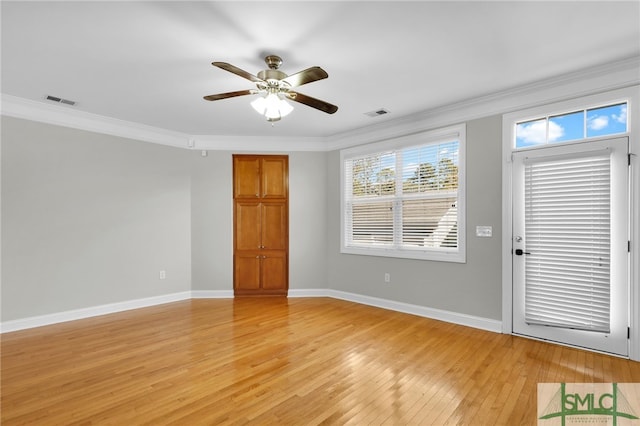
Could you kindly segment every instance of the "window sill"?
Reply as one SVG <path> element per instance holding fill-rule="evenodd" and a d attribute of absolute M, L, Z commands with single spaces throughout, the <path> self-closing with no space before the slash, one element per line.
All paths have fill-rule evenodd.
<path fill-rule="evenodd" d="M 392 248 L 386 248 L 348 247 L 342 246 L 340 252 L 343 254 L 348 254 L 369 256 L 386 257 L 409 259 L 459 263 L 466 263 L 466 257 L 463 249 L 447 251 L 439 250 L 412 250 Z"/>

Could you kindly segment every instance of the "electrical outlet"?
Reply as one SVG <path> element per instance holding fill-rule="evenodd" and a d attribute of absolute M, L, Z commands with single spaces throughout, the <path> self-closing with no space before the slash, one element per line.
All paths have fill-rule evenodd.
<path fill-rule="evenodd" d="M 386 283 L 390 283 L 390 275 L 389 273 L 385 273 L 384 276 L 384 282 Z"/>
<path fill-rule="evenodd" d="M 166 271 L 164 270 L 160 270 L 159 273 L 159 279 L 162 280 L 166 279 Z"/>

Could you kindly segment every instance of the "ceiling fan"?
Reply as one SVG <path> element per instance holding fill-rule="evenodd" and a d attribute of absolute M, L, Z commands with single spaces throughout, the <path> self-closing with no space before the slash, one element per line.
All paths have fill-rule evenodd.
<path fill-rule="evenodd" d="M 263 115 L 271 122 L 279 120 L 293 109 L 285 100 L 286 99 L 300 103 L 330 114 L 336 113 L 338 107 L 329 103 L 295 91 L 290 89 L 309 83 L 327 78 L 328 74 L 321 68 L 317 66 L 311 67 L 289 76 L 279 69 L 283 59 L 275 55 L 270 55 L 265 58 L 268 69 L 260 71 L 256 76 L 235 66 L 225 62 L 212 62 L 212 65 L 240 76 L 255 83 L 258 88 L 204 96 L 205 100 L 212 101 L 247 95 L 259 94 L 264 95 L 250 103 L 259 113 Z"/>

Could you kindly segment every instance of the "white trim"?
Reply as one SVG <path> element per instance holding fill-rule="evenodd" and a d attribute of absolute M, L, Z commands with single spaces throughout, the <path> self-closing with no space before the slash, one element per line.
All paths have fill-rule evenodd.
<path fill-rule="evenodd" d="M 289 289 L 289 297 L 327 297 L 375 307 L 388 310 L 410 314 L 422 317 L 451 323 L 498 333 L 501 333 L 502 329 L 501 321 L 492 319 L 433 308 L 385 299 L 364 295 L 331 289 L 307 289 L 293 290 Z"/>
<path fill-rule="evenodd" d="M 80 111 L 71 107 L 26 99 L 2 93 L 1 102 L 3 115 L 102 133 L 187 149 L 208 150 L 223 150 L 262 151 L 266 149 L 278 151 L 330 151 L 383 140 L 484 117 L 581 96 L 608 91 L 640 84 L 640 56 L 637 56 L 536 82 L 526 85 L 456 103 L 442 106 L 414 114 L 325 137 L 276 137 L 276 148 L 266 147 L 264 136 L 191 135 Z"/>
<path fill-rule="evenodd" d="M 9 321 L 0 324 L 0 333 L 16 331 L 113 313 L 190 299 L 233 299 L 233 290 L 196 290 L 189 292 L 185 292 L 134 300 L 33 317 Z M 457 313 L 357 294 L 328 289 L 289 289 L 290 298 L 311 297 L 328 297 L 419 316 L 499 333 L 501 332 L 501 321 Z"/>
<path fill-rule="evenodd" d="M 253 151 L 258 150 L 266 152 L 293 151 L 324 151 L 326 146 L 325 138 L 307 137 L 243 136 L 225 135 L 193 135 L 122 120 L 81 111 L 68 106 L 53 104 L 26 99 L 2 93 L 1 103 L 2 109 L 2 115 L 55 125 L 138 140 L 158 144 L 193 150 L 214 150 Z"/>
<path fill-rule="evenodd" d="M 297 152 L 301 151 L 320 152 L 325 151 L 326 143 L 324 138 L 316 137 L 296 137 L 274 136 L 225 136 L 197 135 L 192 137 L 195 148 L 199 150 L 209 150 L 218 151 L 222 150 L 238 152 Z"/>
<path fill-rule="evenodd" d="M 141 308 L 190 299 L 192 292 L 183 292 L 126 301 L 67 311 L 26 318 L 8 321 L 0 323 L 0 333 L 4 333 L 76 320 Z"/>
<path fill-rule="evenodd" d="M 327 140 L 327 150 L 330 151 L 393 138 L 404 134 L 420 132 L 461 122 L 527 108 L 564 99 L 613 90 L 640 84 L 640 56 L 585 69 L 577 72 L 566 74 L 499 92 L 436 108 L 393 120 L 334 135 Z"/>
<path fill-rule="evenodd" d="M 392 139 L 361 146 L 340 150 L 340 252 L 344 254 L 401 258 L 449 262 L 466 263 L 466 122 L 442 128 L 412 134 L 408 134 Z M 347 232 L 346 225 L 347 205 L 346 198 L 352 195 L 344 193 L 347 188 L 345 181 L 346 175 L 345 163 L 355 157 L 390 151 L 399 151 L 405 148 L 450 142 L 454 140 L 458 141 L 458 179 L 459 185 L 457 189 L 457 223 L 458 245 L 456 249 L 443 249 L 439 247 L 427 248 L 411 248 L 401 247 L 394 238 L 394 247 L 377 247 L 373 245 L 359 246 L 355 244 L 347 244 Z M 398 231 L 397 227 L 399 222 L 394 219 L 394 235 Z M 396 201 L 400 199 L 397 192 L 389 201 Z"/>
<path fill-rule="evenodd" d="M 313 297 L 331 297 L 329 289 L 289 289 L 288 293 L 288 297 L 294 298 Z"/>
<path fill-rule="evenodd" d="M 486 318 L 432 308 L 384 299 L 330 289 L 329 292 L 329 297 L 376 307 L 389 310 L 410 314 L 432 319 L 484 330 L 499 333 L 501 333 L 502 327 L 500 320 Z"/>
<path fill-rule="evenodd" d="M 513 329 L 512 321 L 513 311 L 513 297 L 512 278 L 513 274 L 512 251 L 512 231 L 513 227 L 512 220 L 512 152 L 511 141 L 515 140 L 513 123 L 503 117 L 502 126 L 502 135 L 503 139 L 502 154 L 502 240 L 501 244 L 502 260 L 502 332 L 506 334 L 511 334 Z"/>
<path fill-rule="evenodd" d="M 628 87 L 560 101 L 553 104 L 539 106 L 503 115 L 502 174 L 502 319 L 503 333 L 511 334 L 513 330 L 512 325 L 512 256 L 511 252 L 512 242 L 512 157 L 515 122 L 550 111 L 566 111 L 592 104 L 614 103 L 621 100 L 626 100 L 630 111 L 628 117 L 629 132 L 620 136 L 628 135 L 632 160 L 630 190 L 631 194 L 630 231 L 631 248 L 630 259 L 630 317 L 631 331 L 629 343 L 629 358 L 640 362 L 640 257 L 637 250 L 640 245 L 640 196 L 637 191 L 640 186 L 640 166 L 638 158 L 640 154 L 640 123 L 637 119 L 640 106 L 640 84 Z"/>
<path fill-rule="evenodd" d="M 191 293 L 191 298 L 196 299 L 221 299 L 232 298 L 234 297 L 233 290 L 192 290 Z"/>
<path fill-rule="evenodd" d="M 2 94 L 1 103 L 2 115 L 55 125 L 122 137 L 169 146 L 187 148 L 189 144 L 189 135 L 164 129 L 107 117 L 82 111 L 69 107 L 30 100 L 9 95 Z"/>
<path fill-rule="evenodd" d="M 630 233 L 631 243 L 630 262 L 631 266 L 630 275 L 631 284 L 630 295 L 631 304 L 630 309 L 630 321 L 631 325 L 629 347 L 629 352 L 630 358 L 636 361 L 640 361 L 640 251 L 640 139 L 640 124 L 637 119 L 639 115 L 637 111 L 634 114 L 636 118 L 631 124 L 633 137 L 630 137 L 631 166 L 630 173 L 630 189 L 631 197 L 630 202 L 631 212 Z M 640 107 L 640 94 L 636 98 L 636 108 Z"/>
<path fill-rule="evenodd" d="M 632 112 L 629 118 L 629 149 L 631 154 L 630 179 L 630 215 L 631 219 L 629 224 L 630 232 L 631 250 L 629 254 L 630 258 L 630 279 L 631 283 L 630 294 L 630 321 L 631 325 L 629 347 L 629 355 L 631 360 L 640 361 L 640 158 L 640 114 L 640 85 L 630 89 L 631 95 L 631 106 Z"/>

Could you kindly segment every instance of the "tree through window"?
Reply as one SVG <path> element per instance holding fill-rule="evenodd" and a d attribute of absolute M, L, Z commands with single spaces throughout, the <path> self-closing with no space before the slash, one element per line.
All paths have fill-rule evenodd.
<path fill-rule="evenodd" d="M 454 138 L 404 146 L 395 149 L 349 156 L 343 159 L 343 207 L 343 251 L 361 254 L 389 255 L 399 257 L 426 258 L 451 258 L 458 261 L 464 258 L 460 221 L 463 217 L 461 207 L 461 156 L 462 135 L 457 134 Z M 443 256 L 431 256 L 435 253 L 446 254 Z"/>

